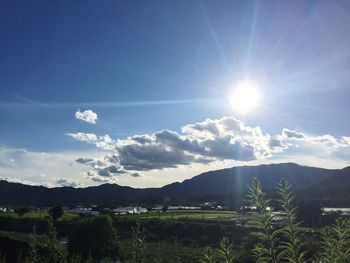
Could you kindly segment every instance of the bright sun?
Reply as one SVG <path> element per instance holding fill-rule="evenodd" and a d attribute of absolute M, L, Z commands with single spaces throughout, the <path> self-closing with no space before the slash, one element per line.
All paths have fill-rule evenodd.
<path fill-rule="evenodd" d="M 236 86 L 231 95 L 230 100 L 230 104 L 231 104 L 233 108 L 242 113 L 246 113 L 252 110 L 258 106 L 259 104 L 260 97 L 258 89 L 256 84 L 248 80 L 243 80 L 245 81 L 240 81 Z"/>

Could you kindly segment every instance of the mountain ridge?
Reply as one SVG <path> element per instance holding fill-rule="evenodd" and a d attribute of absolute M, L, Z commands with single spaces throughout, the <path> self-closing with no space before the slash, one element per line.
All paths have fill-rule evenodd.
<path fill-rule="evenodd" d="M 265 190 L 271 190 L 275 188 L 279 180 L 283 177 L 292 183 L 295 189 L 299 191 L 318 190 L 326 192 L 334 192 L 334 189 L 348 187 L 337 179 L 343 180 L 350 186 L 350 167 L 346 167 L 342 169 L 329 169 L 306 166 L 302 166 L 294 163 L 281 163 L 277 164 L 264 164 L 256 166 L 239 166 L 205 172 L 195 176 L 182 182 L 176 182 L 157 188 L 135 188 L 128 186 L 123 186 L 116 184 L 104 184 L 97 186 L 90 186 L 85 188 L 59 187 L 49 188 L 42 186 L 32 186 L 4 181 L 0 181 L 0 204 L 15 205 L 68 205 L 88 203 L 92 204 L 103 203 L 118 203 L 123 204 L 148 200 L 153 202 L 162 200 L 166 197 L 180 197 L 185 199 L 192 196 L 217 195 L 226 195 L 234 193 L 244 193 L 253 178 L 257 176 Z M 323 182 L 333 182 L 327 189 L 323 189 Z"/>

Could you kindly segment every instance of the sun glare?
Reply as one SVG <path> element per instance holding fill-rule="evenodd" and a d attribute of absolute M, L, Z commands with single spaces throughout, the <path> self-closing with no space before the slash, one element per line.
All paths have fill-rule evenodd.
<path fill-rule="evenodd" d="M 230 99 L 230 103 L 233 108 L 238 111 L 242 113 L 246 113 L 249 112 L 258 106 L 259 104 L 260 97 L 258 89 L 256 84 L 250 81 L 246 80 L 245 80 L 238 83 L 232 93 Z"/>

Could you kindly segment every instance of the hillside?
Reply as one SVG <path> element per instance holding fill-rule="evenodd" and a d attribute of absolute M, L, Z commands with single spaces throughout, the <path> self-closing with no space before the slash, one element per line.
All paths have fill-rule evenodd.
<path fill-rule="evenodd" d="M 292 163 L 285 163 L 281 164 L 274 164 L 254 166 L 244 166 L 207 172 L 196 176 L 181 183 L 173 183 L 160 188 L 154 188 L 140 189 L 114 184 L 106 184 L 94 187 L 80 188 L 63 187 L 47 188 L 40 186 L 31 186 L 3 181 L 0 181 L 0 204 L 35 205 L 73 204 L 92 203 L 114 203 L 125 204 L 130 202 L 153 201 L 160 201 L 167 197 L 176 196 L 174 197 L 203 196 L 209 194 L 217 194 L 221 195 L 233 193 L 241 193 L 246 191 L 249 184 L 254 177 L 258 178 L 266 190 L 270 190 L 275 188 L 278 181 L 283 177 L 292 183 L 296 190 L 304 191 L 311 189 L 315 192 L 333 192 L 348 187 L 342 182 L 350 182 L 350 167 L 342 169 L 326 169 L 302 166 Z"/>

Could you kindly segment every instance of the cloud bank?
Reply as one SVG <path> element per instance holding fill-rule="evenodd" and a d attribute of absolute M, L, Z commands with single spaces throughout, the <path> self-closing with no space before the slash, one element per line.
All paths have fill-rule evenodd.
<path fill-rule="evenodd" d="M 96 176 L 105 177 L 125 175 L 139 176 L 138 172 L 175 168 L 182 165 L 203 164 L 208 164 L 217 161 L 229 160 L 240 161 L 249 161 L 269 158 L 274 154 L 283 151 L 286 147 L 281 139 L 262 132 L 259 127 L 251 127 L 234 118 L 224 117 L 224 118 L 213 120 L 209 119 L 182 127 L 181 132 L 177 132 L 168 130 L 162 130 L 151 134 L 135 135 L 123 140 L 113 140 L 109 135 L 99 136 L 89 133 L 68 133 L 67 135 L 76 140 L 93 144 L 98 148 L 107 152 L 103 159 L 82 158 L 76 159 L 77 162 L 86 164 L 93 168 L 90 172 L 90 176 L 96 179 Z"/>
<path fill-rule="evenodd" d="M 260 127 L 251 127 L 239 120 L 231 117 L 225 117 L 218 119 L 209 119 L 184 126 L 179 132 L 168 130 L 163 130 L 150 134 L 134 135 L 122 140 L 114 140 L 109 135 L 99 136 L 89 133 L 68 133 L 67 135 L 76 140 L 89 143 L 104 151 L 106 155 L 101 159 L 83 157 L 75 160 L 79 163 L 86 164 L 92 168 L 86 175 L 94 181 L 105 180 L 111 177 L 125 175 L 139 176 L 143 172 L 174 168 L 196 164 L 209 164 L 220 161 L 228 161 L 249 162 L 276 158 L 278 154 L 295 147 L 301 152 L 307 152 L 306 149 L 317 149 L 324 154 L 332 154 L 342 149 L 348 151 L 350 147 L 350 137 L 336 138 L 330 135 L 321 135 L 313 136 L 297 131 L 285 128 L 281 133 L 274 136 L 263 132 Z"/>
<path fill-rule="evenodd" d="M 80 110 L 79 110 L 75 112 L 75 118 L 92 124 L 95 124 L 98 118 L 97 114 L 91 110 L 86 110 L 81 112 Z"/>
<path fill-rule="evenodd" d="M 240 165 L 257 165 L 265 163 L 295 162 L 305 165 L 327 168 L 342 168 L 349 165 L 350 149 L 350 136 L 343 136 L 337 137 L 327 134 L 321 135 L 285 128 L 279 133 L 272 135 L 262 131 L 261 127 L 252 127 L 234 118 L 225 117 L 220 119 L 210 119 L 186 125 L 178 131 L 162 130 L 149 134 L 140 134 L 131 136 L 121 140 L 113 138 L 107 134 L 103 135 L 82 132 L 66 133 L 69 138 L 76 141 L 93 145 L 96 149 L 86 151 L 46 152 L 35 152 L 23 149 L 0 148 L 0 178 L 9 181 L 19 182 L 36 185 L 55 186 L 70 186 L 77 187 L 94 185 L 104 183 L 115 183 L 137 187 L 150 187 L 161 186 L 176 181 L 187 179 L 202 172 Z"/>

